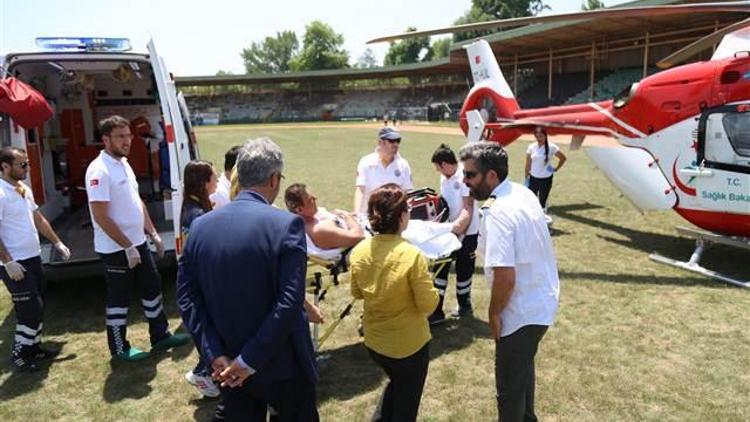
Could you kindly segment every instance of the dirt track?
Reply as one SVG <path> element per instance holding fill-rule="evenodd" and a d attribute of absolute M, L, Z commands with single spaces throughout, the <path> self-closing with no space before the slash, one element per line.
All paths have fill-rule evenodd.
<path fill-rule="evenodd" d="M 249 125 L 256 129 L 283 129 L 287 128 L 302 129 L 371 129 L 376 130 L 384 126 L 380 122 L 374 123 L 346 123 L 324 124 L 287 123 L 271 124 L 255 124 Z M 409 132 L 427 133 L 439 135 L 450 135 L 463 136 L 463 132 L 459 128 L 457 122 L 455 127 L 434 126 L 426 123 L 424 124 L 401 124 L 397 126 L 398 131 Z M 584 142 L 584 146 L 618 146 L 619 144 L 612 138 L 601 136 L 587 136 Z M 570 142 L 570 136 L 551 136 L 550 138 L 555 144 L 562 145 L 568 145 Z M 233 130 L 233 125 L 226 125 L 228 126 L 214 127 L 207 130 Z M 531 135 L 523 135 L 520 140 L 530 142 L 534 139 Z M 204 131 L 208 128 L 204 126 Z"/>

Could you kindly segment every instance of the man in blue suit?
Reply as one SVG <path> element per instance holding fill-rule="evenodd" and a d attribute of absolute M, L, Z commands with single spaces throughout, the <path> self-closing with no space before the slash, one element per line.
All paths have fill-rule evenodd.
<path fill-rule="evenodd" d="M 234 201 L 195 220 L 180 260 L 177 284 L 178 304 L 183 321 L 192 334 L 204 360 L 213 367 L 213 376 L 221 382 L 227 421 L 265 421 L 268 405 L 276 410 L 280 421 L 318 421 L 315 391 L 317 371 L 307 318 L 303 306 L 305 297 L 306 247 L 304 224 L 300 217 L 271 206 L 279 192 L 283 166 L 281 149 L 267 137 L 249 141 L 240 151 L 236 165 L 241 192 Z"/>

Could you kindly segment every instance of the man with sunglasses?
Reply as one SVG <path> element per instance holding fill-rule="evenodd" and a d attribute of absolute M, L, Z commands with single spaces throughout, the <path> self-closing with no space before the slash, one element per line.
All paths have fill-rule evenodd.
<path fill-rule="evenodd" d="M 485 277 L 491 287 L 491 297 L 488 315 L 491 334 L 496 341 L 495 367 L 499 420 L 506 421 L 537 420 L 534 411 L 535 372 L 534 361 L 539 343 L 554 320 L 559 301 L 559 282 L 555 254 L 543 211 L 536 196 L 524 186 L 508 180 L 508 155 L 498 143 L 486 142 L 469 143 L 460 150 L 460 158 L 464 166 L 464 182 L 470 189 L 470 193 L 476 200 L 487 200 L 482 209 L 482 220 L 479 231 L 478 253 L 484 257 Z"/>
<path fill-rule="evenodd" d="M 370 194 L 379 187 L 388 183 L 395 183 L 406 191 L 413 188 L 412 176 L 409 164 L 399 153 L 401 138 L 400 133 L 391 127 L 383 127 L 378 134 L 378 144 L 374 152 L 362 157 L 358 164 L 355 186 L 353 212 L 360 215 L 367 215 L 367 204 Z"/>
<path fill-rule="evenodd" d="M 41 338 L 44 302 L 43 297 L 43 270 L 40 256 L 41 251 L 38 233 L 40 233 L 52 243 L 64 261 L 70 259 L 70 251 L 61 241 L 35 203 L 31 189 L 21 181 L 27 179 L 29 168 L 28 157 L 24 150 L 11 147 L 5 147 L 0 150 L 0 165 L 2 169 L 2 178 L 0 182 L 0 262 L 0 276 L 11 295 L 16 314 L 17 322 L 11 356 L 12 367 L 20 371 L 36 371 L 38 361 L 55 357 L 60 352 L 47 350 L 41 347 Z"/>

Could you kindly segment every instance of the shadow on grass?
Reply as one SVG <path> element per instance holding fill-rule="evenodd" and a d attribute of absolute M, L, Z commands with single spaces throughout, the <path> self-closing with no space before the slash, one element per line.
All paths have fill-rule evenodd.
<path fill-rule="evenodd" d="M 163 360 L 175 354 L 190 353 L 193 347 L 192 344 L 178 347 L 169 351 L 152 353 L 149 357 L 141 361 L 135 362 L 126 362 L 116 359 L 110 359 L 110 366 L 111 370 L 106 379 L 103 391 L 103 399 L 108 403 L 115 403 L 127 399 L 139 399 L 147 396 L 151 393 L 152 388 L 149 384 L 156 376 L 158 364 Z"/>
<path fill-rule="evenodd" d="M 208 422 L 213 420 L 213 415 L 214 417 L 216 407 L 219 402 L 219 398 L 208 398 L 204 397 L 199 399 L 193 399 L 189 401 L 189 405 L 195 408 L 194 412 L 193 417 L 195 421 L 204 421 Z"/>
<path fill-rule="evenodd" d="M 680 236 L 642 231 L 606 222 L 577 214 L 574 212 L 598 209 L 604 208 L 594 204 L 585 203 L 551 207 L 550 211 L 556 216 L 578 223 L 615 233 L 627 239 L 617 238 L 603 234 L 598 234 L 599 238 L 611 243 L 648 254 L 654 252 L 678 260 L 687 261 L 695 248 L 695 241 Z M 722 273 L 742 279 L 750 279 L 750 271 L 737 263 L 747 260 L 747 251 L 723 245 L 712 244 L 705 252 L 701 261 L 703 266 Z M 654 284 L 700 285 L 717 286 L 707 278 L 697 276 L 687 277 L 654 277 Z M 606 277 L 623 277 L 623 280 L 642 279 L 642 282 L 650 282 L 648 277 L 621 275 L 612 276 L 602 275 Z"/>
<path fill-rule="evenodd" d="M 51 283 L 46 286 L 45 298 L 43 346 L 53 349 L 61 349 L 65 343 L 46 341 L 45 335 L 64 336 L 71 334 L 94 332 L 100 332 L 102 345 L 106 349 L 106 340 L 104 314 L 106 287 L 103 277 L 91 277 L 82 279 Z M 175 361 L 181 361 L 191 354 L 193 349 L 192 345 L 179 347 L 170 352 L 157 355 L 148 359 L 145 364 L 128 364 L 121 362 L 112 362 L 113 372 L 108 378 L 105 387 L 104 398 L 110 403 L 126 398 L 136 398 L 148 395 L 150 388 L 147 384 L 155 376 L 157 363 L 162 359 L 169 358 Z M 56 362 L 77 358 L 75 354 L 60 356 L 50 362 L 43 362 L 37 372 L 13 374 L 0 386 L 0 401 L 20 396 L 41 388 L 48 374 L 49 366 Z M 8 353 L 12 346 L 16 323 L 15 312 L 11 309 L 0 324 L 0 375 L 11 371 Z M 164 308 L 168 316 L 178 315 L 174 298 L 174 274 L 168 272 L 163 275 Z M 132 308 L 129 317 L 129 325 L 146 321 L 140 307 L 140 300 L 137 295 L 137 288 L 133 285 Z"/>
<path fill-rule="evenodd" d="M 44 335 L 64 335 L 70 333 L 102 332 L 102 342 L 106 342 L 105 329 L 105 308 L 106 284 L 103 277 L 90 277 L 88 278 L 51 283 L 47 283 L 44 298 L 45 303 L 44 314 Z M 175 292 L 174 273 L 162 273 L 164 299 L 163 303 L 165 312 L 168 318 L 178 315 L 175 298 Z M 15 312 L 11 310 L 0 325 L 0 350 L 8 350 L 13 340 L 15 322 Z M 129 325 L 146 321 L 140 305 L 140 298 L 137 293 L 137 286 L 133 286 L 132 291 L 130 311 L 128 317 Z M 179 354 L 175 355 L 178 359 L 186 357 L 190 352 L 186 352 L 184 356 Z"/>
<path fill-rule="evenodd" d="M 360 342 L 341 347 L 337 349 L 323 351 L 324 355 L 330 356 L 321 367 L 321 374 L 318 386 L 318 404 L 323 403 L 329 399 L 346 400 L 356 397 L 379 387 L 385 377 L 385 373 L 370 357 L 364 343 Z M 430 346 L 430 356 L 432 360 L 444 354 L 470 346 L 476 338 L 489 338 L 489 333 L 486 322 L 470 317 L 466 317 L 460 320 L 450 319 L 443 324 L 432 328 L 432 338 Z"/>
<path fill-rule="evenodd" d="M 695 276 L 675 277 L 668 277 L 649 275 L 617 274 L 592 273 L 580 272 L 569 272 L 561 271 L 559 275 L 561 280 L 564 281 L 574 279 L 629 284 L 674 285 L 684 287 L 698 286 L 712 288 L 734 288 L 731 286 L 711 279 L 706 277 Z"/>
<path fill-rule="evenodd" d="M 11 376 L 0 386 L 0 403 L 26 394 L 34 391 L 42 387 L 46 378 L 48 377 L 50 367 L 56 363 L 77 358 L 75 354 L 59 355 L 55 359 L 48 361 L 42 361 L 37 363 L 39 369 L 34 372 L 27 373 L 13 372 Z M 44 347 L 53 350 L 62 350 L 65 343 L 59 342 L 45 342 Z M 4 363 L 1 368 L 0 371 L 5 372 L 11 371 L 10 366 L 9 359 L 4 359 Z"/>

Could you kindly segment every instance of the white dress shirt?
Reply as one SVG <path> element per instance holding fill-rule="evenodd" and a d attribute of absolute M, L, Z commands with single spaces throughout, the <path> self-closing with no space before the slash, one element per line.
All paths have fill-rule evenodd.
<path fill-rule="evenodd" d="M 555 255 L 552 242 L 542 209 L 537 198 L 530 190 L 519 184 L 506 180 L 494 189 L 492 197 L 482 209 L 482 222 L 480 226 L 478 252 L 484 259 L 485 276 L 491 290 L 495 267 L 513 267 L 515 271 L 515 285 L 508 303 L 501 313 L 502 325 L 501 336 L 506 336 L 527 325 L 552 325 L 557 311 L 559 298 L 559 281 Z"/>

